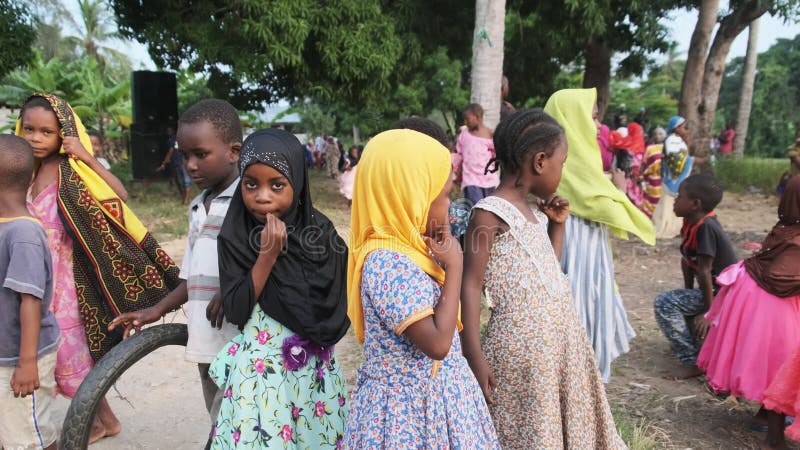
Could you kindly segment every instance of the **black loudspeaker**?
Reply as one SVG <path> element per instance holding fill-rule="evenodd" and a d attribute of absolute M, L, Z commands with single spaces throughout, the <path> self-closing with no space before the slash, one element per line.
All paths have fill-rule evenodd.
<path fill-rule="evenodd" d="M 175 74 L 168 72 L 134 71 L 131 76 L 131 87 L 133 122 L 131 126 L 131 161 L 133 178 L 137 180 L 145 180 L 165 177 L 165 173 L 156 171 L 166 155 L 167 127 L 172 127 L 175 131 L 178 117 L 177 86 Z"/>
<path fill-rule="evenodd" d="M 149 133 L 133 123 L 131 130 L 131 153 L 132 175 L 134 180 L 151 180 L 165 177 L 166 173 L 156 171 L 166 157 L 166 145 L 167 135 L 162 132 Z"/>
<path fill-rule="evenodd" d="M 175 73 L 169 72 L 135 71 L 132 74 L 131 86 L 133 121 L 148 132 L 159 132 L 163 133 L 166 127 L 170 126 L 174 127 L 178 119 L 177 85 Z"/>

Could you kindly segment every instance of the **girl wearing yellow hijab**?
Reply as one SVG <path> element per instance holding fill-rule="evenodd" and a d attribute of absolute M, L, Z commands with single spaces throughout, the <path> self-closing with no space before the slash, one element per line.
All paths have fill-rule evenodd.
<path fill-rule="evenodd" d="M 604 174 L 597 136 L 598 125 L 595 89 L 567 89 L 556 92 L 549 98 L 544 111 L 556 119 L 566 132 L 569 148 L 569 157 L 564 168 L 558 194 L 570 202 L 570 216 L 567 221 L 561 262 L 562 268 L 569 276 L 576 306 L 593 346 L 600 371 L 605 382 L 609 380 L 611 361 L 629 350 L 629 340 L 636 336 L 628 321 L 623 302 L 616 288 L 609 232 L 626 240 L 630 232 L 652 246 L 655 242 L 654 228 L 648 217 L 632 204 L 624 193 L 618 190 Z"/>
<path fill-rule="evenodd" d="M 357 338 L 364 342 L 365 361 L 359 369 L 357 385 L 352 395 L 345 437 L 345 448 L 466 448 L 499 449 L 495 431 L 482 393 L 462 353 L 459 337 L 456 332 L 462 268 L 461 247 L 450 234 L 447 214 L 452 180 L 450 155 L 447 149 L 433 138 L 412 130 L 389 130 L 376 136 L 365 147 L 356 176 L 352 201 L 351 240 L 348 267 L 348 311 Z"/>
<path fill-rule="evenodd" d="M 95 361 L 99 359 L 122 338 L 121 332 L 108 332 L 108 324 L 116 315 L 154 305 L 178 284 L 178 268 L 124 203 L 126 193 L 122 184 L 93 157 L 90 140 L 79 118 L 64 100 L 53 95 L 36 93 L 23 104 L 15 133 L 27 140 L 33 149 L 38 166 L 29 190 L 28 209 L 42 222 L 47 235 L 53 262 L 54 295 L 52 307 L 61 331 L 62 342 L 57 355 L 55 377 L 60 392 L 67 397 L 72 398 Z M 88 442 L 119 433 L 121 425 L 104 399 L 99 406 Z"/>

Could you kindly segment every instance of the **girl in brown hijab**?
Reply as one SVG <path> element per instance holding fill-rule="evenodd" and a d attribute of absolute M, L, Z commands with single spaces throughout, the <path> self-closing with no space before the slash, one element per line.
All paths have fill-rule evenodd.
<path fill-rule="evenodd" d="M 800 350 L 800 177 L 795 177 L 788 184 L 778 210 L 779 221 L 765 239 L 761 251 L 750 258 L 727 268 L 716 280 L 722 287 L 706 317 L 713 324 L 698 358 L 698 366 L 706 371 L 708 383 L 715 391 L 723 392 L 755 402 L 764 403 L 766 389 L 775 378 L 778 371 L 794 352 Z M 784 448 L 782 428 L 780 433 L 770 433 L 765 448 Z M 784 419 L 776 412 L 764 409 L 756 417 L 757 421 L 779 422 Z"/>

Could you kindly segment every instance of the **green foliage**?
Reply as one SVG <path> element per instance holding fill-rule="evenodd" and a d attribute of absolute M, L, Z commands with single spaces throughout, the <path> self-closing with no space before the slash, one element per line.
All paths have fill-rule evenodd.
<path fill-rule="evenodd" d="M 334 132 L 335 118 L 331 115 L 323 111 L 323 110 L 317 103 L 309 103 L 304 106 L 301 116 L 301 124 L 305 132 L 312 136 L 319 136 L 323 134 Z"/>
<path fill-rule="evenodd" d="M 0 0 L 0 47 L 2 51 L 0 55 L 0 77 L 19 67 L 23 66 L 33 57 L 31 46 L 36 37 L 32 19 L 28 13 L 28 9 L 15 0 Z"/>
<path fill-rule="evenodd" d="M 230 2 L 218 0 L 174 0 L 158 1 L 112 0 L 112 4 L 123 34 L 149 44 L 150 53 L 157 65 L 176 69 L 186 62 L 190 71 L 209 73 L 209 87 L 218 95 L 229 99 L 239 108 L 253 107 L 264 101 L 311 96 L 323 100 L 342 99 L 354 104 L 380 103 L 383 96 L 390 92 L 390 81 L 404 46 L 395 29 L 394 21 L 382 12 L 379 0 L 241 0 Z"/>
<path fill-rule="evenodd" d="M 739 192 L 747 191 L 751 188 L 755 188 L 766 194 L 771 194 L 775 192 L 779 180 L 783 173 L 789 169 L 789 158 L 777 159 L 755 158 L 746 157 L 742 159 L 725 158 L 717 161 L 714 167 L 714 174 L 720 181 L 726 191 Z"/>
<path fill-rule="evenodd" d="M 748 134 L 746 142 L 745 155 L 780 157 L 784 155 L 787 147 L 793 142 L 800 122 L 800 39 L 800 34 L 791 39 L 780 39 L 769 49 L 759 55 Z M 715 125 L 717 130 L 721 129 L 725 120 L 735 120 L 738 105 L 742 74 L 743 58 L 736 58 L 728 66 L 722 84 L 719 101 L 718 119 Z"/>

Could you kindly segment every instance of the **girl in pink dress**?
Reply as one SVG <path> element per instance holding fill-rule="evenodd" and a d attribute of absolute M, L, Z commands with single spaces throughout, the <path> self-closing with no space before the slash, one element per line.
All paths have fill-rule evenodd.
<path fill-rule="evenodd" d="M 698 366 L 707 372 L 707 381 L 715 391 L 728 392 L 732 395 L 761 403 L 765 403 L 765 391 L 775 379 L 778 371 L 800 347 L 800 243 L 800 177 L 796 177 L 789 182 L 778 209 L 779 221 L 765 239 L 761 251 L 747 260 L 731 266 L 721 273 L 717 280 L 722 287 L 706 316 L 712 327 L 698 357 Z M 782 431 L 768 434 L 767 448 L 785 448 Z M 783 421 L 778 412 L 765 405 L 766 409 L 759 415 L 766 415 L 768 423 Z"/>

